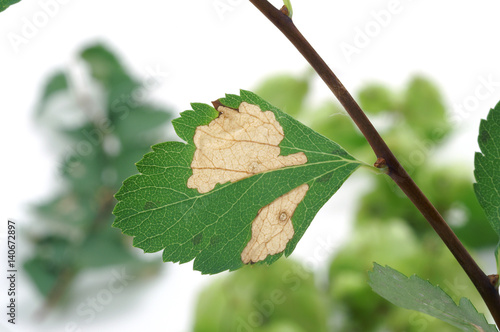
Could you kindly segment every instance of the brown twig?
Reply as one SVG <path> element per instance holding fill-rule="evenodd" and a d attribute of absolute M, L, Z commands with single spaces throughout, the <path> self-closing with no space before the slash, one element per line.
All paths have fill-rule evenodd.
<path fill-rule="evenodd" d="M 434 229 L 455 257 L 475 286 L 489 309 L 497 325 L 500 326 L 500 298 L 495 288 L 491 283 L 487 275 L 483 272 L 439 213 L 404 169 L 351 95 L 324 61 L 299 31 L 290 18 L 281 11 L 277 9 L 266 0 L 249 0 L 256 7 L 285 35 L 316 71 L 346 110 L 365 137 L 378 158 L 384 159 L 389 171 L 388 174 L 418 209 Z"/>

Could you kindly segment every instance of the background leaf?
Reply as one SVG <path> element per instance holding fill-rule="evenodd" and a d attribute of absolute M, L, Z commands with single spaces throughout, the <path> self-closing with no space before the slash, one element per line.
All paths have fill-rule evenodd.
<path fill-rule="evenodd" d="M 32 228 L 29 232 L 34 252 L 24 263 L 25 270 L 50 307 L 65 297 L 75 278 L 88 270 L 122 266 L 139 275 L 156 271 L 159 262 L 146 260 L 133 254 L 130 245 L 131 239 L 125 237 L 117 230 L 110 227 L 113 219 L 111 212 L 115 203 L 113 195 L 125 179 L 135 172 L 134 164 L 153 143 L 164 138 L 165 125 L 172 113 L 161 107 L 147 103 L 145 91 L 139 79 L 132 76 L 113 52 L 104 45 L 98 44 L 85 48 L 78 56 L 79 63 L 84 65 L 79 75 L 70 75 L 69 69 L 59 70 L 49 77 L 42 91 L 36 114 L 38 126 L 45 130 L 52 140 L 50 146 L 56 148 L 59 155 L 59 190 L 34 206 L 33 210 L 37 219 L 37 226 L 43 227 L 43 232 Z M 139 92 L 145 98 L 136 98 L 134 92 Z M 72 121 L 58 121 L 62 116 Z"/>
<path fill-rule="evenodd" d="M 43 111 L 47 101 L 56 94 L 64 91 L 69 88 L 68 83 L 65 72 L 59 71 L 61 72 L 57 72 L 50 77 L 45 84 L 40 101 L 39 100 L 37 113 L 38 117 Z"/>
<path fill-rule="evenodd" d="M 414 130 L 424 139 L 436 142 L 442 139 L 450 129 L 448 122 L 446 120 L 446 112 L 443 100 L 436 86 L 430 81 L 421 77 L 416 77 L 410 81 L 404 94 L 404 98 L 401 109 L 403 115 Z"/>
<path fill-rule="evenodd" d="M 259 210 L 279 197 L 305 183 L 309 184 L 309 190 L 293 215 L 294 236 L 288 243 L 284 252 L 287 256 L 291 253 L 318 211 L 360 164 L 338 145 L 308 128 L 252 93 L 241 90 L 241 96 L 230 95 L 219 101 L 229 107 L 238 107 L 243 101 L 273 112 L 285 134 L 280 146 L 282 156 L 302 152 L 307 156 L 307 164 L 263 172 L 235 182 L 216 186 L 214 190 L 201 194 L 196 190 L 187 188 L 187 181 L 192 173 L 191 164 L 195 150 L 193 139 L 196 128 L 209 123 L 218 116 L 218 112 L 210 106 L 202 104 L 192 104 L 193 110 L 182 113 L 181 117 L 172 122 L 179 136 L 189 143 L 169 142 L 153 146 L 153 152 L 146 155 L 137 165 L 140 174 L 127 179 L 115 197 L 120 201 L 113 212 L 117 217 L 113 225 L 121 229 L 126 234 L 134 236 L 134 245 L 148 252 L 163 250 L 163 261 L 186 262 L 195 259 L 194 268 L 204 273 L 217 273 L 228 269 L 234 270 L 244 266 L 240 256 L 251 236 L 251 225 Z M 268 255 L 264 262 L 272 263 L 283 254 Z"/>
<path fill-rule="evenodd" d="M 369 283 L 374 291 L 395 305 L 408 309 L 422 312 L 435 317 L 459 328 L 463 331 L 472 332 L 495 332 L 498 330 L 492 325 L 488 324 L 483 315 L 478 313 L 470 301 L 466 298 L 461 298 L 459 305 L 457 306 L 450 296 L 440 288 L 414 275 L 409 278 L 397 271 L 387 266 L 385 268 L 375 263 L 373 272 L 369 272 Z"/>
<path fill-rule="evenodd" d="M 349 241 L 335 253 L 329 268 L 329 292 L 332 309 L 330 318 L 337 323 L 334 330 L 340 332 L 361 331 L 365 332 L 392 331 L 416 332 L 423 331 L 455 332 L 456 328 L 437 319 L 393 305 L 372 291 L 369 285 L 368 271 L 372 269 L 374 260 L 386 265 L 395 266 L 403 273 L 423 275 L 432 280 L 438 280 L 445 291 L 452 295 L 455 300 L 465 296 L 481 306 L 480 310 L 487 310 L 473 285 L 464 273 L 444 244 L 432 234 L 423 237 L 416 234 L 408 223 L 400 218 L 384 222 L 375 221 L 371 224 L 356 227 Z"/>
<path fill-rule="evenodd" d="M 309 91 L 309 84 L 312 76 L 312 72 L 308 72 L 301 77 L 297 77 L 289 74 L 284 74 L 273 76 L 261 83 L 261 84 L 255 92 L 258 95 L 263 99 L 274 105 L 280 105 L 280 109 L 292 116 L 296 118 L 304 104 L 306 95 Z"/>
<path fill-rule="evenodd" d="M 367 86 L 362 88 L 358 95 L 359 102 L 360 106 L 364 111 L 368 113 L 375 114 L 388 111 L 393 110 L 397 107 L 395 103 L 395 99 L 393 95 L 391 90 L 387 87 L 383 85 L 379 84 L 371 84 Z"/>
<path fill-rule="evenodd" d="M 281 259 L 271 266 L 248 266 L 216 280 L 207 288 L 203 291 L 196 306 L 196 321 L 193 328 L 193 332 L 228 332 L 254 330 L 270 332 L 304 332 L 309 331 L 322 332 L 327 331 L 328 309 L 325 293 L 316 288 L 313 274 L 305 269 L 302 265 L 290 259 Z"/>

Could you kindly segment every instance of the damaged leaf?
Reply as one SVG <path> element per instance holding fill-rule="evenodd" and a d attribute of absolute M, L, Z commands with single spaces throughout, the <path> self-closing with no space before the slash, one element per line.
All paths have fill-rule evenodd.
<path fill-rule="evenodd" d="M 252 223 L 252 237 L 243 251 L 241 256 L 243 263 L 254 263 L 265 259 L 267 256 L 282 252 L 285 248 L 289 240 L 293 237 L 294 233 L 293 225 L 291 219 L 297 206 L 304 198 L 309 188 L 308 184 L 303 184 L 290 192 L 278 198 L 270 204 L 262 208 Z"/>
<path fill-rule="evenodd" d="M 194 268 L 205 274 L 237 269 L 245 264 L 258 262 L 273 263 L 284 253 L 288 256 L 292 252 L 317 212 L 360 164 L 340 146 L 302 124 L 250 92 L 241 90 L 241 95 L 227 95 L 216 109 L 205 104 L 193 103 L 191 111 L 185 111 L 173 123 L 177 133 L 187 144 L 179 142 L 167 142 L 153 146 L 153 151 L 136 164 L 140 174 L 130 177 L 115 196 L 119 201 L 114 211 L 116 218 L 113 225 L 122 229 L 123 233 L 134 236 L 134 245 L 148 253 L 163 250 L 163 260 L 183 263 L 195 259 Z"/>
<path fill-rule="evenodd" d="M 285 156 L 280 155 L 279 143 L 284 139 L 283 129 L 276 120 L 274 114 L 270 111 L 263 112 L 258 106 L 242 102 L 238 110 L 222 106 L 218 107 L 219 116 L 207 125 L 198 127 L 195 132 L 194 141 L 196 149 L 191 166 L 193 174 L 188 180 L 188 188 L 197 188 L 200 193 L 206 193 L 213 189 L 217 183 L 223 184 L 229 181 L 234 182 L 255 174 L 284 167 L 305 164 L 307 160 L 305 154 L 301 152 Z"/>

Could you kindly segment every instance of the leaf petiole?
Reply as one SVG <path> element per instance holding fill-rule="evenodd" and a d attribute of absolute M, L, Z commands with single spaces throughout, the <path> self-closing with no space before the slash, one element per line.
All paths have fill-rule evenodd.
<path fill-rule="evenodd" d="M 293 15 L 293 11 L 292 7 L 291 2 L 290 0 L 283 0 L 284 4 L 284 6 L 285 6 L 287 10 L 287 14 L 290 19 L 291 19 Z"/>

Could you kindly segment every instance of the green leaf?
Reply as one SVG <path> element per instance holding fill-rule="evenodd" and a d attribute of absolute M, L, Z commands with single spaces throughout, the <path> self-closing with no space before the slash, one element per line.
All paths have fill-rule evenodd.
<path fill-rule="evenodd" d="M 500 236 L 500 102 L 489 113 L 486 120 L 482 120 L 480 125 L 478 141 L 481 152 L 476 152 L 475 157 L 475 168 L 474 173 L 476 181 L 474 185 L 475 194 L 489 221 L 496 233 Z M 500 270 L 499 265 L 499 258 L 500 242 L 495 252 L 497 263 L 497 270 Z"/>
<path fill-rule="evenodd" d="M 21 1 L 19 0 L 0 0 L 0 12 L 4 11 L 6 9 L 10 6 L 19 2 Z"/>
<path fill-rule="evenodd" d="M 479 146 L 482 153 L 478 152 L 475 155 L 475 168 L 474 173 L 477 183 L 474 184 L 475 193 L 480 204 L 483 208 L 493 229 L 500 237 L 500 102 L 496 107 L 489 112 L 487 119 L 481 121 L 478 140 Z"/>
<path fill-rule="evenodd" d="M 115 196 L 119 202 L 113 211 L 116 217 L 113 225 L 122 229 L 123 233 L 134 236 L 134 245 L 148 253 L 163 250 L 163 260 L 183 263 L 195 259 L 194 268 L 205 274 L 237 269 L 243 266 L 242 253 L 252 237 L 252 224 L 262 209 L 282 196 L 301 187 L 309 186 L 305 197 L 297 203 L 295 210 L 290 215 L 294 231 L 284 250 L 285 255 L 290 255 L 317 212 L 360 164 L 337 144 L 310 129 L 252 93 L 241 90 L 241 96 L 229 95 L 219 101 L 228 107 L 237 108 L 243 102 L 259 106 L 262 111 L 271 111 L 264 116 L 272 116 L 283 129 L 284 136 L 279 144 L 281 161 L 299 155 L 307 157 L 306 163 L 259 172 L 238 181 L 218 184 L 214 188 L 202 192 L 194 188 L 188 188 L 188 179 L 194 174 L 191 166 L 197 147 L 193 141 L 197 127 L 207 125 L 221 115 L 213 107 L 203 104 L 192 103 L 193 110 L 184 112 L 173 123 L 177 133 L 187 144 L 179 142 L 167 142 L 153 146 L 153 152 L 146 154 L 136 166 L 141 174 L 129 177 Z M 268 264 L 277 260 L 283 254 L 283 250 L 267 256 L 263 261 Z M 247 149 L 241 149 L 242 153 L 237 160 L 242 163 L 245 158 L 251 158 Z M 231 112 L 224 110 L 224 121 L 229 121 Z M 277 219 L 288 216 L 282 212 Z M 268 133 L 273 129 L 263 129 Z"/>
<path fill-rule="evenodd" d="M 374 291 L 392 303 L 406 309 L 419 311 L 437 318 L 459 328 L 463 331 L 475 332 L 479 331 L 486 332 L 497 332 L 496 328 L 488 323 L 483 315 L 478 313 L 468 298 L 462 298 L 457 306 L 450 296 L 443 291 L 440 287 L 435 286 L 415 275 L 409 278 L 397 271 L 387 266 L 383 267 L 375 263 L 373 272 L 369 272 L 369 283 Z"/>
<path fill-rule="evenodd" d="M 336 309 L 330 313 L 330 321 L 341 321 L 334 331 L 355 331 L 370 332 L 393 331 L 417 332 L 421 331 L 432 332 L 457 332 L 456 328 L 440 320 L 393 305 L 377 294 L 370 288 L 367 271 L 372 269 L 374 261 L 383 262 L 383 265 L 397 266 L 402 273 L 414 273 L 425 276 L 433 280 L 442 280 L 444 289 L 459 295 L 481 303 L 481 298 L 470 281 L 461 269 L 449 251 L 437 237 L 417 235 L 405 220 L 394 218 L 390 221 L 381 222 L 375 218 L 369 223 L 355 224 L 348 242 L 336 251 L 329 270 L 329 290 L 331 301 L 330 307 Z"/>

